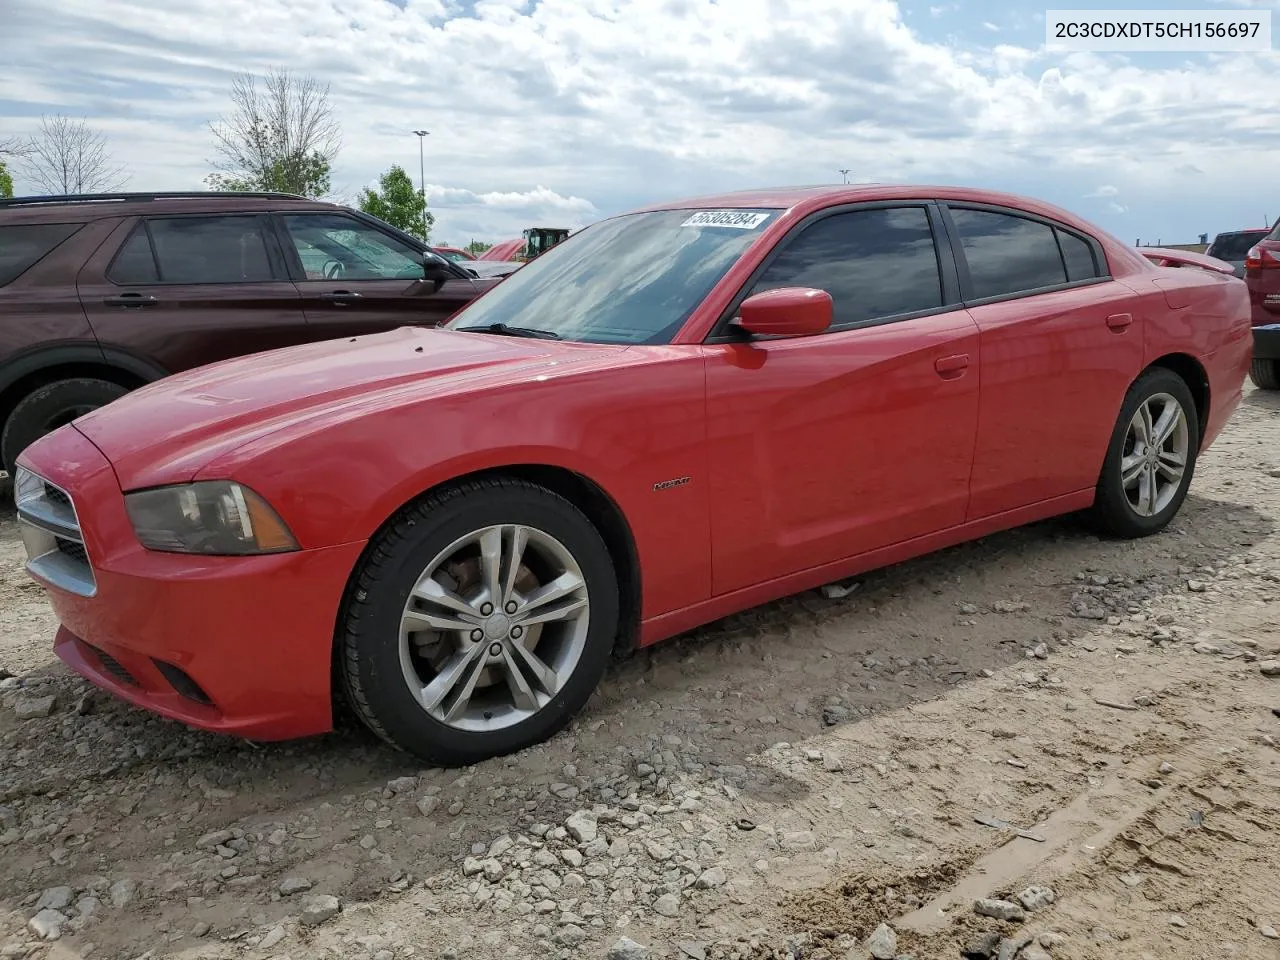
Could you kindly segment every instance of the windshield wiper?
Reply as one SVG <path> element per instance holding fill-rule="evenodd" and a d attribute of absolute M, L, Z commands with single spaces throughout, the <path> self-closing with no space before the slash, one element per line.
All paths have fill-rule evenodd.
<path fill-rule="evenodd" d="M 561 336 L 553 331 L 527 327 L 509 325 L 501 322 L 489 324 L 459 327 L 455 329 L 461 332 L 477 332 L 516 337 L 553 340 L 561 340 Z"/>

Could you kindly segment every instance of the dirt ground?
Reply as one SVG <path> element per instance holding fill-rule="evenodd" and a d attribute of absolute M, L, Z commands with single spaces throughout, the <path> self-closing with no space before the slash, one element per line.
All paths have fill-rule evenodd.
<path fill-rule="evenodd" d="M 0 958 L 476 958 L 866 958 L 871 936 L 877 957 L 1102 960 L 1280 959 L 1280 677 L 1280 606 L 1280 397 L 1250 391 L 1226 433 L 1203 459 L 1186 508 L 1168 533 L 1137 543 L 1102 542 L 1072 518 L 1036 525 L 873 574 L 841 601 L 812 592 L 725 621 L 617 664 L 579 721 L 548 745 L 465 771 L 424 770 L 355 729 L 292 745 L 256 745 L 195 733 L 121 705 L 68 674 L 49 653 L 54 625 L 40 591 L 25 579 L 12 513 L 0 514 L 0 668 L 15 676 L 0 681 Z M 56 697 L 50 716 L 19 719 L 47 695 Z M 1014 900 L 991 910 L 1014 920 L 978 915 L 976 900 Z M 1024 832 L 977 822 L 996 818 Z"/>

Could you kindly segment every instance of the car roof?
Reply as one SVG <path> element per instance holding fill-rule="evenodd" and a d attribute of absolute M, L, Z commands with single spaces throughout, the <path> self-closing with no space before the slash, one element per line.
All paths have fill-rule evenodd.
<path fill-rule="evenodd" d="M 19 197 L 0 201 L 0 220 L 10 223 L 25 222 L 78 222 L 95 220 L 102 217 L 219 212 L 260 212 L 272 210 L 335 210 L 346 209 L 337 204 L 286 193 L 215 191 L 88 194 L 68 196 L 43 196 Z"/>
<path fill-rule="evenodd" d="M 1215 235 L 1215 241 L 1219 238 L 1245 235 L 1258 233 L 1265 234 L 1270 232 L 1270 228 L 1261 227 L 1263 228 L 1247 228 L 1239 230 L 1221 232 Z"/>
<path fill-rule="evenodd" d="M 1096 234 L 1098 228 L 1064 208 L 1026 196 L 980 188 L 946 185 L 912 184 L 848 184 L 781 187 L 730 192 L 650 205 L 632 212 L 652 212 L 683 209 L 758 208 L 789 210 L 801 215 L 836 205 L 891 200 L 921 200 L 938 199 L 1009 207 L 1057 221 Z"/>

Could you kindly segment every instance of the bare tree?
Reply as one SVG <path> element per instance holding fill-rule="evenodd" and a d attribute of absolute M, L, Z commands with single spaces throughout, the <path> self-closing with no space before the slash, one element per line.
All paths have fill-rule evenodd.
<path fill-rule="evenodd" d="M 250 74 L 238 74 L 233 80 L 231 95 L 233 111 L 210 125 L 218 157 L 214 164 L 220 170 L 205 180 L 217 189 L 282 191 L 313 197 L 325 195 L 330 189 L 330 167 L 341 146 L 340 128 L 329 100 L 329 87 L 309 75 L 296 76 L 280 67 L 271 71 L 262 81 Z"/>
<path fill-rule="evenodd" d="M 11 135 L 0 137 L 0 157 L 7 156 L 26 156 L 30 151 L 30 141 L 22 137 Z"/>
<path fill-rule="evenodd" d="M 42 117 L 40 128 L 28 143 L 21 164 L 23 174 L 45 193 L 59 195 L 104 192 L 119 189 L 129 180 L 123 167 L 115 162 L 110 153 L 105 135 L 89 126 L 86 120 L 57 115 L 53 117 Z"/>

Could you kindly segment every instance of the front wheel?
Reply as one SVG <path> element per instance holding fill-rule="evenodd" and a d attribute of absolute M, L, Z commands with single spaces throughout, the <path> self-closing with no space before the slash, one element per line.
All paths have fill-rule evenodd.
<path fill-rule="evenodd" d="M 619 595 L 616 575 L 606 546 L 592 523 L 571 502 L 539 486 L 507 477 L 462 483 L 428 497 L 403 511 L 372 543 L 350 590 L 338 639 L 342 673 L 350 703 L 366 725 L 389 743 L 434 764 L 463 765 L 506 754 L 545 740 L 564 727 L 589 699 L 608 661 L 618 626 Z"/>
<path fill-rule="evenodd" d="M 1177 513 L 1184 500 L 1193 475 L 1200 444 L 1199 420 L 1193 397 L 1183 379 L 1168 369 L 1155 368 L 1142 375 L 1131 387 L 1122 406 L 1096 489 L 1094 516 L 1104 531 L 1118 537 L 1137 538 L 1163 531 Z"/>

